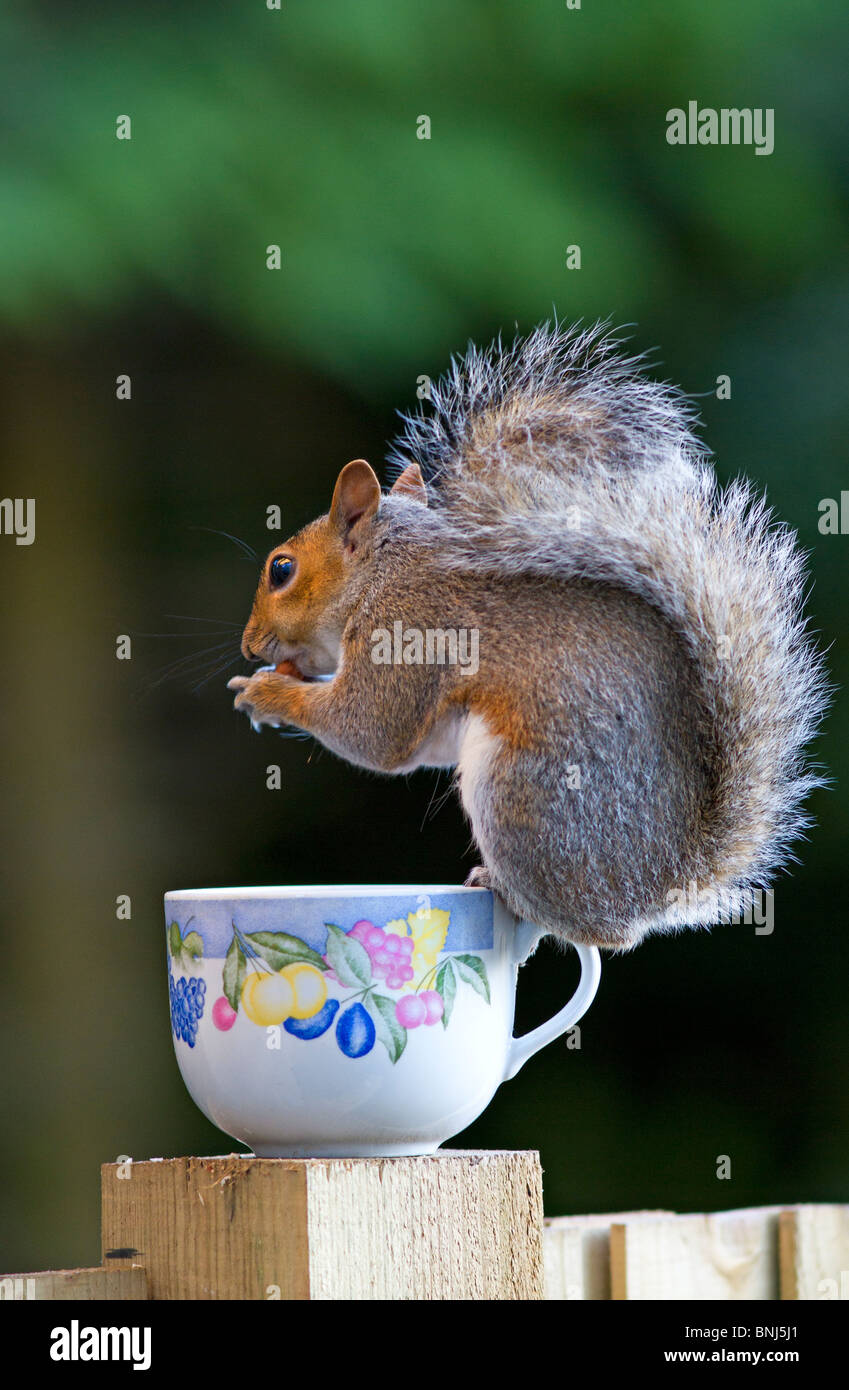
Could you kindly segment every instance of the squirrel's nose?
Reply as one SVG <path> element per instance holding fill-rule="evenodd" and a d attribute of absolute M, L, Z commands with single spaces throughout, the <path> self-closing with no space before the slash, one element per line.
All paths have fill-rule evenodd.
<path fill-rule="evenodd" d="M 241 652 L 245 659 L 249 661 L 254 661 L 259 659 L 259 654 L 255 653 L 251 647 L 249 638 L 246 633 L 241 640 Z"/>

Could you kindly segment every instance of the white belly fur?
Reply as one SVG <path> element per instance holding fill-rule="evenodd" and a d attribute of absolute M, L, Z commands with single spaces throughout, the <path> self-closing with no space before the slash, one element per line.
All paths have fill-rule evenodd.
<path fill-rule="evenodd" d="M 482 716 L 457 711 L 445 716 L 422 743 L 408 762 L 394 770 L 403 773 L 425 766 L 446 768 L 457 767 L 463 803 L 470 816 L 476 788 L 500 740 L 491 734 Z"/>
<path fill-rule="evenodd" d="M 458 765 L 458 775 L 461 801 L 477 838 L 480 818 L 478 814 L 478 800 L 482 783 L 485 779 L 494 756 L 500 745 L 500 737 L 492 734 L 484 718 L 476 713 L 466 716 Z"/>
<path fill-rule="evenodd" d="M 410 772 L 419 767 L 455 767 L 459 759 L 467 717 L 462 711 L 454 711 L 443 718 L 434 728 L 407 762 L 394 770 L 403 773 Z"/>

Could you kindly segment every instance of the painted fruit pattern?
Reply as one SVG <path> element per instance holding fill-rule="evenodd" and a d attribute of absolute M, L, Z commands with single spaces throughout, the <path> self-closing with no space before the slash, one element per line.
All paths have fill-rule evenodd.
<path fill-rule="evenodd" d="M 355 1060 L 368 1055 L 379 1041 L 394 1065 L 403 1055 L 411 1029 L 449 1025 L 458 989 L 466 985 L 490 1004 L 490 989 L 485 964 L 477 954 L 452 953 L 440 958 L 447 936 L 450 912 L 427 906 L 380 926 L 362 918 L 347 930 L 327 922 L 325 949 L 321 955 L 300 938 L 285 932 L 243 932 L 234 921 L 232 939 L 224 961 L 221 991 L 209 1010 L 212 1023 L 221 1033 L 231 1030 L 240 1012 L 257 1027 L 280 1026 L 296 1039 L 311 1041 L 333 1029 L 337 1046 L 345 1056 Z M 169 978 L 172 1025 L 175 1036 L 193 1048 L 206 1001 L 206 984 L 191 972 L 204 955 L 201 935 L 172 923 L 168 931 L 169 950 L 176 975 Z M 342 999 L 328 993 L 328 980 L 348 992 Z"/>

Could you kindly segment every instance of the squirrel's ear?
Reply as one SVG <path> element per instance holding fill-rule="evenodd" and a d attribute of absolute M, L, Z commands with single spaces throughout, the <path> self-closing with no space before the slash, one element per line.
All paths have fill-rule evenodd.
<path fill-rule="evenodd" d="M 390 491 L 394 494 L 400 494 L 408 497 L 426 506 L 428 503 L 426 486 L 418 463 L 412 463 L 405 468 L 393 485 Z"/>
<path fill-rule="evenodd" d="M 355 548 L 357 540 L 357 531 L 361 523 L 369 519 L 377 510 L 381 495 L 380 484 L 374 472 L 365 460 L 360 459 L 349 462 L 342 470 L 336 482 L 330 510 L 330 519 L 340 532 L 345 543 Z"/>

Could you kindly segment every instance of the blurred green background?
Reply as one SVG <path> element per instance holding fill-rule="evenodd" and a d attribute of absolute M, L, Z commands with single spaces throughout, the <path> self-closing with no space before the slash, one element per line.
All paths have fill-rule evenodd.
<path fill-rule="evenodd" d="M 575 11 L 562 0 L 304 4 L 80 3 L 65 11 L 48 3 L 4 4 L 0 13 L 0 386 L 4 496 L 37 498 L 37 542 L 28 548 L 0 536 L 3 602 L 3 1132 L 0 1174 L 0 1269 L 31 1270 L 99 1262 L 99 1168 L 103 1160 L 232 1150 L 189 1101 L 175 1063 L 169 1029 L 161 893 L 168 888 L 236 882 L 461 881 L 473 861 L 462 816 L 436 774 L 384 780 L 344 765 L 308 741 L 254 735 L 232 705 L 208 648 L 247 616 L 256 568 L 213 527 L 267 550 L 266 507 L 280 505 L 286 534 L 326 507 L 338 468 L 353 456 L 379 461 L 421 374 L 437 375 L 464 344 L 545 319 L 612 316 L 699 402 L 720 475 L 750 474 L 812 552 L 812 613 L 840 687 L 847 679 L 846 536 L 819 534 L 818 503 L 848 487 L 846 7 L 785 0 L 587 0 Z M 773 936 L 740 925 L 652 941 L 608 964 L 578 1052 L 557 1043 L 532 1060 L 456 1145 L 540 1149 L 550 1214 L 660 1206 L 682 1210 L 849 1198 L 849 1054 L 847 1050 L 846 799 L 840 787 L 849 732 L 841 692 L 816 751 L 837 784 L 815 798 L 816 825 L 794 871 L 777 883 Z M 775 108 L 775 151 L 668 146 L 665 111 L 694 99 L 703 106 Z M 557 1009 L 574 982 L 574 962 L 545 946 L 522 974 L 519 1030 Z M 119 633 L 133 636 L 132 661 L 114 659 Z M 265 790 L 268 764 L 283 767 L 283 791 Z M 132 400 L 116 400 L 116 376 L 131 375 Z M 116 920 L 117 895 L 131 895 L 132 920 Z M 132 140 L 116 140 L 116 117 L 131 116 Z M 581 245 L 582 269 L 566 269 L 566 246 Z M 280 244 L 282 269 L 266 270 L 267 245 Z M 731 399 L 715 398 L 718 375 L 731 376 Z M 420 114 L 431 117 L 432 139 L 415 138 Z M 720 1154 L 731 1156 L 731 1180 L 715 1177 Z"/>

